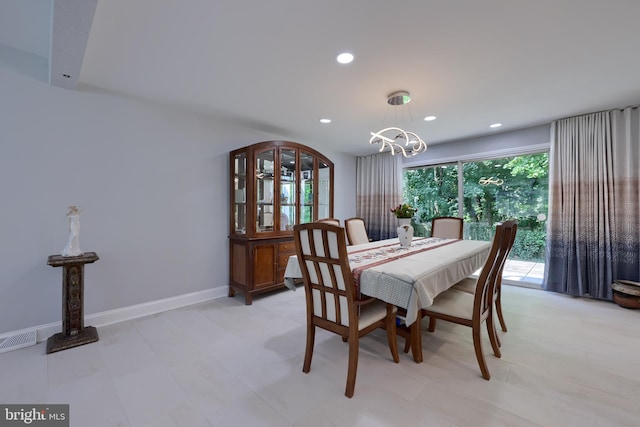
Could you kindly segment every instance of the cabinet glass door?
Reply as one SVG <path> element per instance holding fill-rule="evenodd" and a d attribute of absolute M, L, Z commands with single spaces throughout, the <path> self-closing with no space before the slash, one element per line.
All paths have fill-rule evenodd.
<path fill-rule="evenodd" d="M 296 222 L 296 159 L 296 150 L 282 149 L 280 159 L 281 170 L 280 175 L 280 211 L 279 224 L 280 230 L 292 230 Z"/>
<path fill-rule="evenodd" d="M 274 229 L 274 212 L 273 208 L 274 192 L 275 149 L 264 151 L 256 153 L 256 160 L 255 164 L 256 170 L 256 232 L 272 232 Z"/>
<path fill-rule="evenodd" d="M 234 160 L 234 216 L 235 232 L 239 234 L 246 234 L 246 214 L 247 216 L 246 199 L 246 153 L 236 154 Z"/>
<path fill-rule="evenodd" d="M 301 214 L 300 223 L 305 223 L 312 222 L 318 218 L 314 216 L 314 165 L 314 156 L 307 153 L 302 152 L 300 156 L 300 196 Z"/>
<path fill-rule="evenodd" d="M 322 161 L 319 162 L 318 177 L 318 219 L 331 217 L 330 210 L 330 169 L 328 165 Z"/>

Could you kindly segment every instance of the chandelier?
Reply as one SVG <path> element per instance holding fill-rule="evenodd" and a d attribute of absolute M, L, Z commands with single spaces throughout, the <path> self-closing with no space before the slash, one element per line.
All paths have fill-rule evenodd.
<path fill-rule="evenodd" d="M 401 153 L 405 157 L 412 157 L 426 151 L 427 147 L 426 143 L 415 133 L 406 131 L 397 127 L 389 127 L 375 132 L 371 132 L 370 144 L 381 144 L 380 153 L 388 148 L 391 154 Z M 402 106 L 407 104 L 411 99 L 408 91 L 398 91 L 389 95 L 387 99 L 388 104 L 394 106 Z"/>

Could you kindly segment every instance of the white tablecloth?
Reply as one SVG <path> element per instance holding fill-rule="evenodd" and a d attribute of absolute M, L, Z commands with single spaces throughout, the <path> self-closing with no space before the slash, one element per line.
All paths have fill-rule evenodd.
<path fill-rule="evenodd" d="M 350 265 L 355 274 L 359 276 L 359 287 L 362 294 L 369 295 L 407 310 L 406 322 L 408 326 L 417 319 L 418 310 L 430 306 L 437 295 L 473 273 L 484 264 L 492 243 L 485 241 L 427 238 L 415 240 L 410 249 L 400 249 L 397 238 L 348 247 Z M 292 290 L 296 289 L 294 282 L 303 276 L 296 256 L 290 256 L 285 272 L 285 285 Z"/>

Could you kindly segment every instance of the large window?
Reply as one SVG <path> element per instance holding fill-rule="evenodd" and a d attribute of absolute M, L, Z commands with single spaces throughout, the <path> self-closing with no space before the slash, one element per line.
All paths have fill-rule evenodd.
<path fill-rule="evenodd" d="M 403 197 L 406 202 L 418 208 L 414 224 L 415 236 L 430 236 L 430 218 L 444 216 L 458 216 L 459 211 L 458 194 L 458 164 L 449 164 L 430 167 L 408 169 L 404 171 Z"/>
<path fill-rule="evenodd" d="M 415 220 L 416 235 L 430 235 L 430 219 L 437 216 L 460 216 L 460 205 L 465 223 L 464 237 L 469 239 L 488 240 L 492 238 L 496 223 L 513 218 L 519 219 L 518 233 L 510 258 L 528 261 L 544 261 L 544 256 L 546 233 L 546 221 L 548 209 L 548 153 L 526 155 L 409 169 L 404 171 L 404 200 L 418 208 Z"/>

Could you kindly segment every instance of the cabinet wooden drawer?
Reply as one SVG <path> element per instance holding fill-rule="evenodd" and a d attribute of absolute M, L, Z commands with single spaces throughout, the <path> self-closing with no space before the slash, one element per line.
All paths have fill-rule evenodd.
<path fill-rule="evenodd" d="M 288 242 L 280 243 L 278 248 L 279 252 L 279 254 L 286 254 L 288 255 L 295 254 L 295 242 L 291 241 L 292 242 Z"/>
<path fill-rule="evenodd" d="M 285 269 L 287 265 L 288 260 L 291 255 L 296 255 L 294 254 L 284 254 L 280 253 L 278 257 L 278 268 L 281 269 Z"/>

